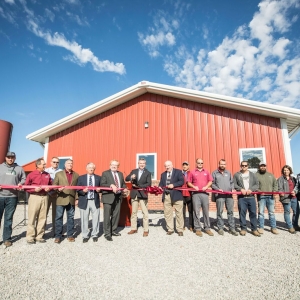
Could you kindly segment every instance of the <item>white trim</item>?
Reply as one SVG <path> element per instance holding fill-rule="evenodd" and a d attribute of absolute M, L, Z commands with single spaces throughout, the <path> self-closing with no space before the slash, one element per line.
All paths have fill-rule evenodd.
<path fill-rule="evenodd" d="M 289 139 L 291 140 L 300 130 L 300 124 L 296 126 L 293 130 L 289 132 Z"/>
<path fill-rule="evenodd" d="M 32 133 L 26 136 L 27 139 L 44 143 L 46 137 L 48 137 L 90 118 L 126 102 L 147 92 L 191 101 L 201 103 L 248 112 L 278 118 L 286 118 L 289 131 L 293 130 L 300 122 L 300 110 L 298 109 L 280 106 L 263 102 L 249 100 L 199 91 L 178 87 L 159 84 L 146 81 L 141 82 L 113 95 L 55 122 Z"/>
<path fill-rule="evenodd" d="M 284 149 L 286 164 L 292 167 L 293 168 L 292 160 L 292 156 L 290 144 L 290 140 L 287 127 L 287 123 L 286 119 L 282 119 L 282 118 L 280 119 L 282 135 Z"/>
<path fill-rule="evenodd" d="M 47 137 L 45 138 L 44 151 L 44 159 L 47 164 L 48 153 L 49 139 L 49 137 Z"/>
<path fill-rule="evenodd" d="M 73 160 L 73 157 L 71 156 L 56 156 L 60 159 L 69 159 Z"/>
<path fill-rule="evenodd" d="M 136 166 L 138 169 L 138 164 L 139 156 L 146 156 L 153 155 L 154 157 L 154 175 L 152 179 L 153 180 L 157 180 L 157 153 L 137 153 L 136 156 Z M 146 163 L 146 167 L 147 169 L 147 165 Z M 147 160 L 146 161 L 147 163 Z"/>
<path fill-rule="evenodd" d="M 244 160 L 245 160 L 243 156 L 243 151 L 252 151 L 250 150 L 262 151 L 262 157 L 263 155 L 262 162 L 263 160 L 266 164 L 267 163 L 266 159 L 265 148 L 241 148 L 239 149 L 240 163 Z M 257 169 L 255 168 L 249 168 L 250 171 L 256 173 L 257 171 Z"/>

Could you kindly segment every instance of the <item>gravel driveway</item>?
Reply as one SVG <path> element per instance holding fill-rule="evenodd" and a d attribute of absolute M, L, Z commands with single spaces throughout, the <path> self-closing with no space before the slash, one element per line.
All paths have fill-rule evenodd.
<path fill-rule="evenodd" d="M 282 214 L 277 215 L 279 235 L 270 234 L 268 220 L 265 232 L 260 238 L 252 236 L 249 232 L 245 237 L 240 236 L 234 237 L 226 232 L 224 236 L 220 236 L 214 231 L 215 237 L 206 236 L 199 237 L 185 229 L 183 238 L 175 234 L 166 236 L 163 213 L 150 213 L 150 232 L 147 238 L 142 237 L 142 227 L 137 234 L 127 235 L 129 228 L 119 228 L 121 237 L 113 237 L 113 242 L 109 242 L 104 239 L 102 226 L 103 216 L 101 209 L 101 225 L 99 242 L 95 243 L 90 239 L 88 243 L 83 244 L 80 229 L 79 209 L 76 209 L 75 219 L 77 237 L 75 243 L 71 243 L 64 239 L 61 244 L 54 244 L 54 240 L 50 233 L 51 225 L 47 225 L 46 235 L 47 243 L 43 244 L 28 245 L 25 238 L 26 226 L 16 225 L 23 220 L 24 205 L 18 205 L 14 218 L 13 247 L 5 248 L 1 240 L 0 253 L 0 287 L 1 299 L 300 299 L 300 232 L 295 235 L 289 234 L 285 228 Z M 211 215 L 211 222 L 215 221 L 214 211 Z M 238 214 L 234 214 L 238 223 Z M 139 213 L 140 221 L 143 216 Z"/>

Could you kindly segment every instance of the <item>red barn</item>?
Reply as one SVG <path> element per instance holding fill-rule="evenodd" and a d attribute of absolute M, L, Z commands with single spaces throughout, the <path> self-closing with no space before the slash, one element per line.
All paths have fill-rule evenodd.
<path fill-rule="evenodd" d="M 145 157 L 147 161 L 147 167 L 152 173 L 154 181 L 159 179 L 160 173 L 164 171 L 164 164 L 165 160 L 171 160 L 176 168 L 181 168 L 182 161 L 189 161 L 192 168 L 196 157 L 203 158 L 205 168 L 212 172 L 216 169 L 219 158 L 225 158 L 227 162 L 227 168 L 233 173 L 239 170 L 239 164 L 242 159 L 247 159 L 254 170 L 257 166 L 259 161 L 266 160 L 269 171 L 279 178 L 282 165 L 288 164 L 292 165 L 290 145 L 290 138 L 298 131 L 300 122 L 300 110 L 270 104 L 203 92 L 177 87 L 143 81 L 135 85 L 51 124 L 28 135 L 28 139 L 44 144 L 44 158 L 48 163 L 52 156 L 59 156 L 62 164 L 66 158 L 72 158 L 74 162 L 74 169 L 81 174 L 85 174 L 85 167 L 88 162 L 94 162 L 97 167 L 96 171 L 100 174 L 109 167 L 110 159 L 116 159 L 120 161 L 120 170 L 127 174 L 136 167 L 138 157 Z M 160 197 L 150 196 L 149 209 L 162 209 Z M 282 206 L 277 205 L 277 211 Z"/>

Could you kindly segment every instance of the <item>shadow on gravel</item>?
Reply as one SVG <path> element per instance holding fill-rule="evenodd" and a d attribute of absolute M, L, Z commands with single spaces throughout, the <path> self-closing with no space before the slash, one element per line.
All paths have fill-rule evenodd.
<path fill-rule="evenodd" d="M 285 222 L 280 221 L 276 221 L 276 226 L 279 231 L 286 231 L 288 230 Z M 217 221 L 218 220 L 214 218 L 210 218 L 211 228 L 217 232 L 218 232 Z M 264 231 L 272 233 L 271 232 L 271 231 L 269 219 L 266 219 L 265 217 L 265 224 Z M 225 232 L 229 232 L 228 220 L 227 218 L 223 218 L 224 224 L 224 230 Z M 240 232 L 240 227 L 239 218 L 235 217 L 234 216 L 235 222 L 236 231 Z M 247 231 L 250 232 L 251 232 L 251 226 L 250 221 L 247 220 Z M 203 218 L 201 218 L 201 222 L 203 222 Z"/>
<path fill-rule="evenodd" d="M 13 234 L 12 238 L 12 241 L 13 243 L 21 239 L 26 237 L 26 231 L 27 227 L 24 227 L 24 228 L 23 232 L 19 234 L 14 236 Z"/>

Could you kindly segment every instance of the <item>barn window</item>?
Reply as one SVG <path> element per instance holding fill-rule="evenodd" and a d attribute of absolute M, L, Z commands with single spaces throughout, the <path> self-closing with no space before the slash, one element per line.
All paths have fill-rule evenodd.
<path fill-rule="evenodd" d="M 61 157 L 57 157 L 59 158 L 59 168 L 63 170 L 65 169 L 65 163 L 68 159 L 72 159 L 72 156 L 65 156 Z"/>
<path fill-rule="evenodd" d="M 157 178 L 157 153 L 137 153 L 136 158 L 136 165 L 138 168 L 138 160 L 142 158 L 144 158 L 146 161 L 146 169 L 150 172 L 152 176 L 152 180 L 156 180 Z"/>
<path fill-rule="evenodd" d="M 265 148 L 241 148 L 239 149 L 240 157 L 240 161 L 247 161 L 249 166 L 249 170 L 253 172 L 257 172 L 258 167 L 260 162 L 264 162 L 267 163 L 266 161 Z"/>

